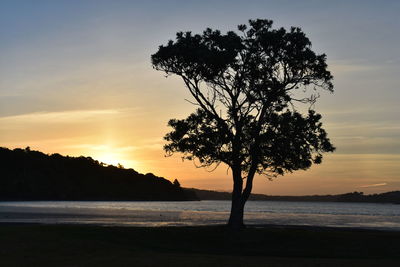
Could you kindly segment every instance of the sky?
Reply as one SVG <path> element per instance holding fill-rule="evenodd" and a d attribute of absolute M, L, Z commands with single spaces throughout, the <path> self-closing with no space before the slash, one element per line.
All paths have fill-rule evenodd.
<path fill-rule="evenodd" d="M 184 118 L 196 108 L 183 99 L 190 97 L 182 81 L 175 77 L 168 77 L 152 68 L 150 58 L 160 45 L 175 37 L 177 31 L 201 32 L 208 27 L 223 31 L 232 30 L 251 19 L 261 18 L 272 19 L 275 27 L 300 26 L 312 42 L 314 51 L 327 54 L 329 69 L 334 77 L 334 93 L 323 92 L 316 106 L 331 140 L 337 148 L 337 152 L 325 156 L 323 163 L 305 171 L 299 171 L 270 181 L 262 176 L 256 177 L 253 192 L 275 195 L 333 194 L 357 191 L 372 193 L 400 190 L 400 54 L 398 47 L 400 40 L 400 1 L 325 1 L 321 0 L 279 1 L 157 0 L 153 1 L 93 0 L 38 0 L 34 1 L 2 0 L 0 4 L 0 146 L 9 148 L 26 147 L 46 153 L 57 153 L 73 156 L 89 156 L 109 164 L 120 164 L 143 173 L 150 172 L 171 180 L 177 178 L 182 186 L 225 191 L 231 191 L 232 179 L 226 165 L 212 171 L 198 168 L 190 161 L 182 161 L 179 155 L 165 158 L 163 136 L 168 132 L 167 121 L 172 118 Z"/>

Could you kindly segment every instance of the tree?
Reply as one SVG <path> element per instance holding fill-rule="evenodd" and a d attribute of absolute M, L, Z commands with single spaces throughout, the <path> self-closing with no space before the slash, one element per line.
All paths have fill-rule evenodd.
<path fill-rule="evenodd" d="M 327 69 L 326 54 L 318 55 L 311 50 L 311 43 L 299 27 L 293 27 L 288 31 L 283 28 L 273 29 L 271 20 L 249 20 L 249 25 L 239 25 L 236 32 L 230 31 L 223 35 L 219 30 L 206 29 L 202 34 L 193 34 L 189 32 L 178 32 L 175 41 L 170 40 L 166 45 L 161 45 L 156 53 L 151 56 L 153 68 L 181 77 L 194 100 L 189 101 L 198 108 L 185 119 L 173 119 L 167 124 L 174 129 L 164 137 L 168 143 L 163 147 L 168 155 L 177 152 L 183 153 L 183 159 L 196 160 L 201 167 L 217 166 L 221 163 L 228 165 L 231 171 L 233 179 L 232 206 L 228 225 L 234 228 L 243 228 L 243 213 L 245 204 L 250 195 L 255 174 L 264 174 L 270 179 L 289 172 L 308 169 L 313 163 L 317 164 L 321 163 L 323 152 L 333 152 L 334 148 L 320 122 L 321 116 L 313 110 L 315 102 L 319 96 L 318 89 L 323 89 L 333 93 L 332 75 Z"/>
<path fill-rule="evenodd" d="M 173 185 L 178 188 L 180 188 L 181 185 L 180 184 L 178 180 L 176 178 L 173 182 Z"/>

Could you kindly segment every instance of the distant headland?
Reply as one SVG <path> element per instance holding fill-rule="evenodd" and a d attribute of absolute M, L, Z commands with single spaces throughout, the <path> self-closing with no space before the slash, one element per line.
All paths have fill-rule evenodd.
<path fill-rule="evenodd" d="M 400 204 L 400 191 L 394 191 L 378 194 L 364 195 L 363 192 L 355 192 L 342 194 L 332 195 L 317 195 L 295 196 L 275 196 L 260 194 L 252 194 L 249 199 L 255 201 L 291 201 L 314 202 L 353 202 L 376 203 L 389 203 Z M 200 200 L 230 200 L 232 195 L 228 192 L 223 192 L 191 188 L 184 190 L 189 190 L 194 192 Z"/>

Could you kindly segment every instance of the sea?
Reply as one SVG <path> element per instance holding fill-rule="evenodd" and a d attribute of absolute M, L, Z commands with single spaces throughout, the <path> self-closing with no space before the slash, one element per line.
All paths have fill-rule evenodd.
<path fill-rule="evenodd" d="M 226 224 L 229 217 L 230 207 L 230 201 L 191 201 L 187 202 L 141 201 L 14 201 L 6 202 L 2 201 L 0 205 L 0 223 L 28 223 L 51 224 L 84 224 L 108 226 L 144 226 L 149 227 L 172 226 L 193 226 Z M 352 203 L 318 202 L 255 201 L 247 201 L 244 219 L 246 225 L 257 227 L 266 225 L 291 226 L 338 227 L 400 231 L 400 204 Z"/>

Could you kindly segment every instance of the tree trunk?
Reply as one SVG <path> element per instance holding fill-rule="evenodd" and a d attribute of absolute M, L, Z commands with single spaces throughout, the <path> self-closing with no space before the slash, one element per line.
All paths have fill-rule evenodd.
<path fill-rule="evenodd" d="M 253 180 L 255 172 L 254 170 L 251 170 L 248 175 L 246 182 L 246 186 L 243 191 L 243 181 L 240 169 L 237 171 L 233 170 L 233 183 L 234 181 L 232 196 L 231 211 L 228 226 L 236 230 L 240 229 L 245 227 L 243 220 L 244 216 L 244 208 L 247 201 L 251 193 Z"/>
<path fill-rule="evenodd" d="M 230 227 L 233 229 L 238 230 L 244 228 L 244 224 L 243 220 L 244 214 L 244 206 L 245 202 L 243 202 L 241 196 L 238 200 L 234 200 L 232 197 L 231 211 L 229 220 L 228 225 Z"/>
<path fill-rule="evenodd" d="M 240 168 L 233 168 L 233 189 L 232 196 L 231 211 L 229 221 L 227 225 L 233 229 L 240 229 L 244 227 L 243 219 L 244 207 L 245 201 L 243 201 L 242 191 L 243 187 L 243 180 L 241 176 L 241 172 Z"/>

